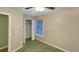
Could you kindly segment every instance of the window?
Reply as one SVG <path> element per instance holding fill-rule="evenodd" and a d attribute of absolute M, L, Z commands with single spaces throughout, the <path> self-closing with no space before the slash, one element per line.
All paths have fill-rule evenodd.
<path fill-rule="evenodd" d="M 44 24 L 43 20 L 36 20 L 36 36 L 43 36 L 44 34 L 44 27 L 43 29 L 44 25 L 43 22 Z"/>

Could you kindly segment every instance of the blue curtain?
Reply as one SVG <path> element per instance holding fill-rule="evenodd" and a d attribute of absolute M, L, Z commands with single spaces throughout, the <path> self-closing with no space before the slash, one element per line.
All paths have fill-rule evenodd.
<path fill-rule="evenodd" d="M 43 35 L 43 20 L 37 20 L 36 23 L 36 34 L 41 35 Z"/>

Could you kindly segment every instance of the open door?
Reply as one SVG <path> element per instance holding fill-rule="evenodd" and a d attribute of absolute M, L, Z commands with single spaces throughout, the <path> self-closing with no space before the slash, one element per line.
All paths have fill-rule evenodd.
<path fill-rule="evenodd" d="M 0 52 L 8 52 L 8 17 L 9 19 L 8 15 L 0 14 Z"/>
<path fill-rule="evenodd" d="M 26 20 L 26 40 L 30 39 L 31 41 L 32 35 L 32 20 Z"/>

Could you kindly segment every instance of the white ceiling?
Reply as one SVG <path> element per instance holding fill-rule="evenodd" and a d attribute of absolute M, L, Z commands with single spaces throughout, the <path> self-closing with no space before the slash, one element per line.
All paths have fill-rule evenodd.
<path fill-rule="evenodd" d="M 35 8 L 27 9 L 24 8 L 26 7 L 16 7 L 14 8 L 24 13 L 24 15 L 33 16 L 38 16 L 47 14 L 53 11 L 54 10 L 52 10 L 45 8 L 44 11 L 40 12 L 36 11 Z"/>
<path fill-rule="evenodd" d="M 56 7 L 54 8 L 56 9 L 52 10 L 45 8 L 44 11 L 40 12 L 36 11 L 35 8 L 27 9 L 24 8 L 26 7 L 13 7 L 16 9 L 24 13 L 25 16 L 34 16 L 47 15 L 49 13 L 60 11 L 70 10 L 77 9 L 78 8 L 79 10 L 79 7 Z"/>

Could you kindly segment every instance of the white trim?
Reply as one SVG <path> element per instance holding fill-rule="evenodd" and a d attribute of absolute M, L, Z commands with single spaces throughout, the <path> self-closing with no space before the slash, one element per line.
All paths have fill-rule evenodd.
<path fill-rule="evenodd" d="M 13 52 L 15 52 L 24 46 L 22 45 L 20 46 L 12 51 Z"/>
<path fill-rule="evenodd" d="M 0 12 L 0 14 L 8 15 L 9 16 L 9 20 L 8 29 L 8 51 L 11 51 L 11 14 L 4 12 Z"/>
<path fill-rule="evenodd" d="M 32 20 L 32 40 L 35 40 L 35 20 Z"/>
<path fill-rule="evenodd" d="M 42 42 L 46 44 L 56 48 L 66 52 L 71 52 L 67 50 L 59 47 L 50 43 L 46 42 L 42 40 L 37 39 L 37 40 Z"/>

